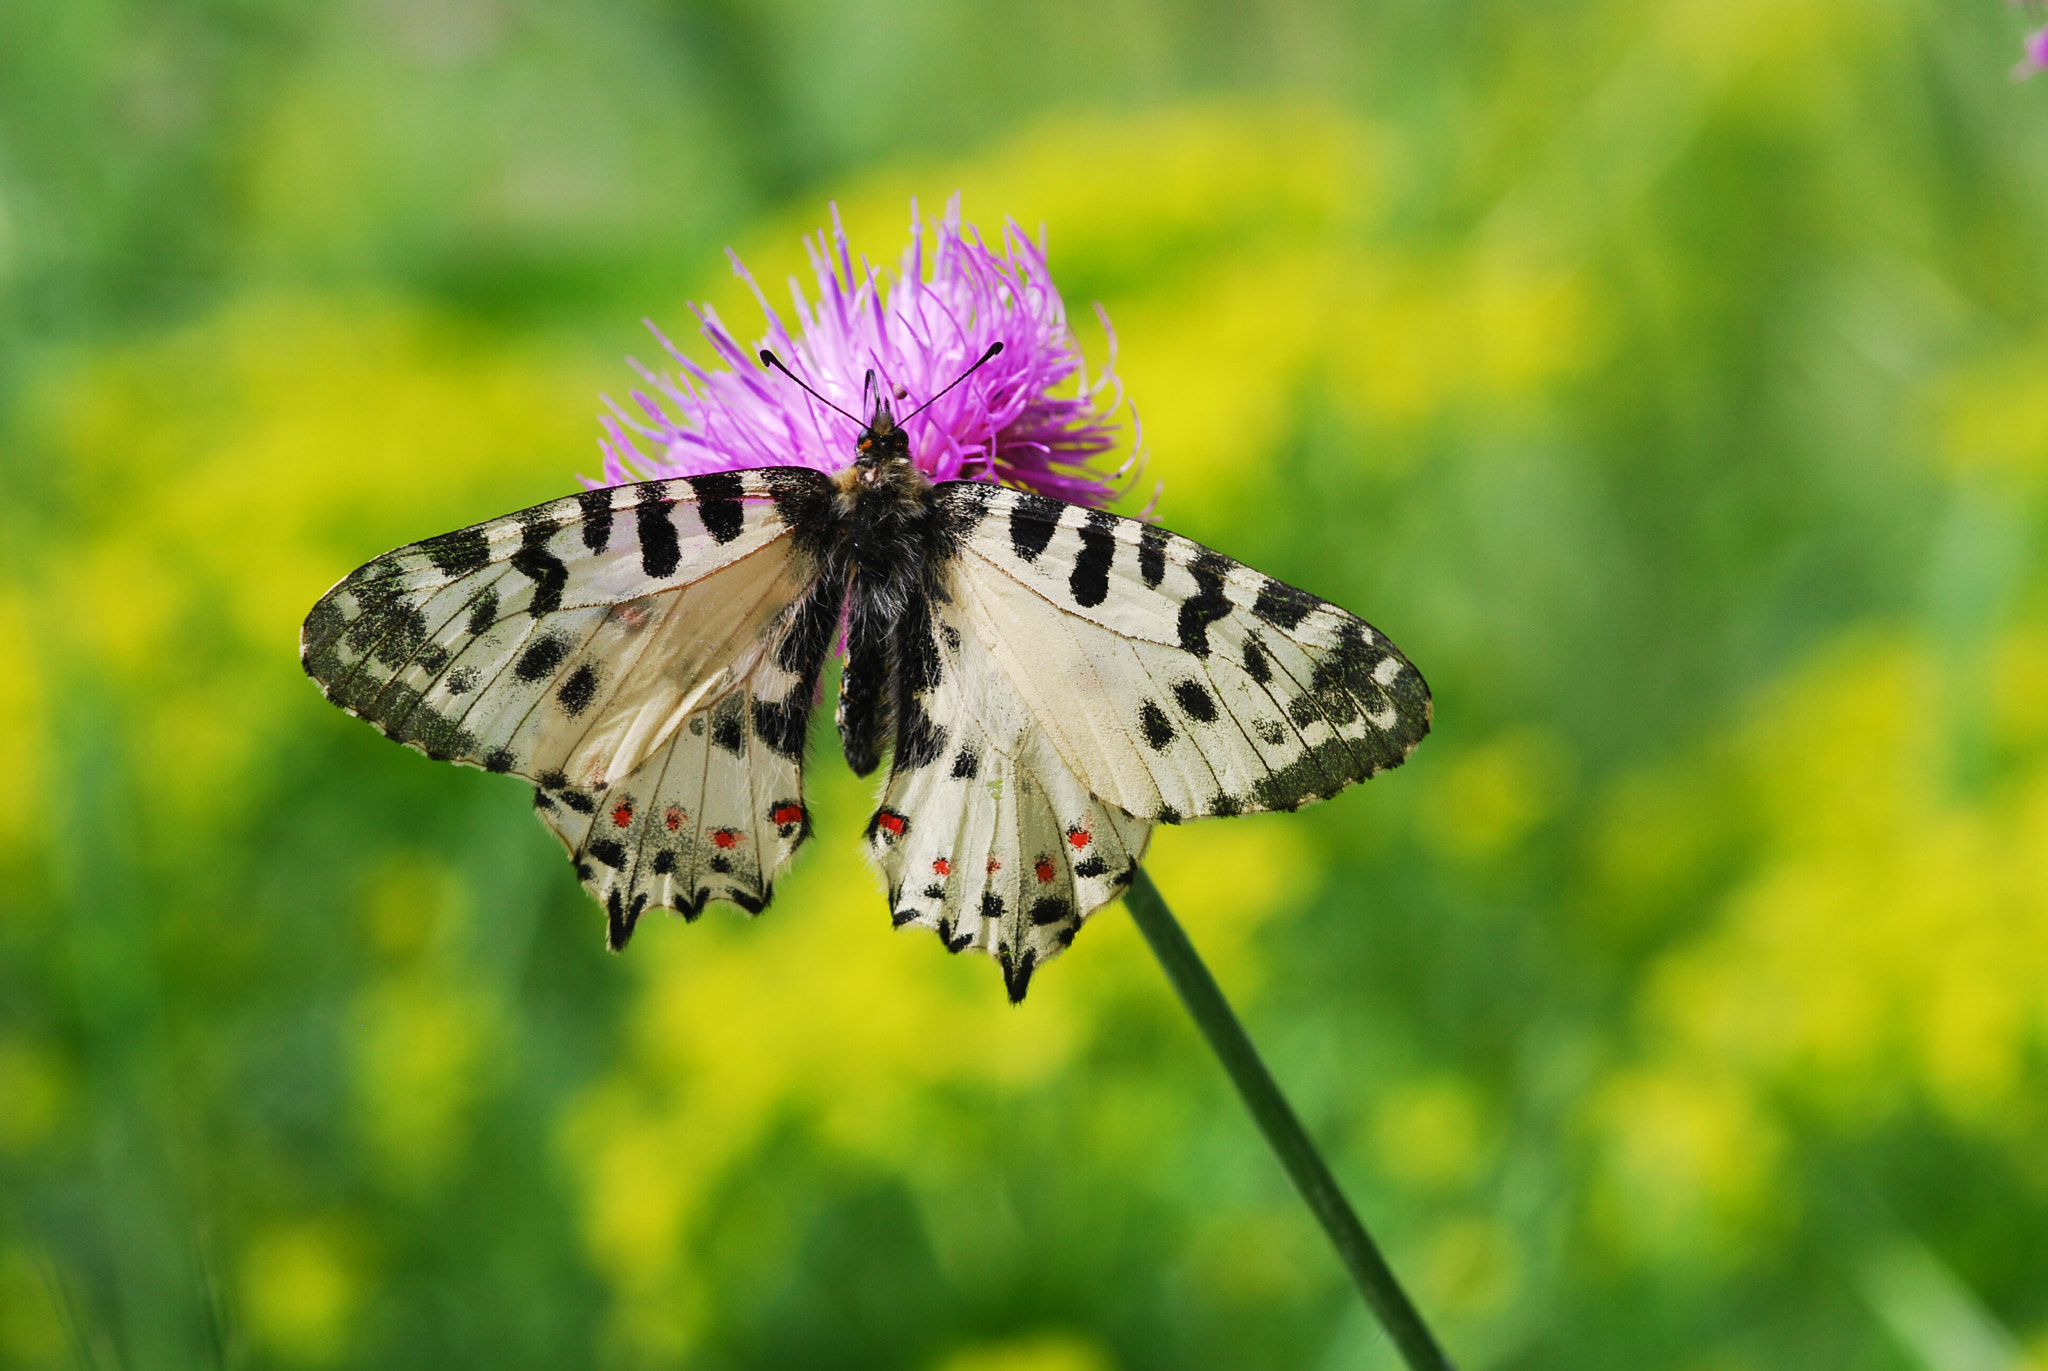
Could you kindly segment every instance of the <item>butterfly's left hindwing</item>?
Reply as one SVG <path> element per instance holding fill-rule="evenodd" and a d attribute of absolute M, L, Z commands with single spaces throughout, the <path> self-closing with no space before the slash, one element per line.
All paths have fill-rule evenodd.
<path fill-rule="evenodd" d="M 775 468 L 592 490 L 388 553 L 348 576 L 317 603 L 302 629 L 302 663 L 330 700 L 428 756 L 521 776 L 537 784 L 540 814 L 569 847 L 585 884 L 608 909 L 612 945 L 621 945 L 643 908 L 667 906 L 692 915 L 711 897 L 758 910 L 769 898 L 774 873 L 806 831 L 799 781 L 805 726 L 829 637 L 803 609 L 818 579 L 810 531 L 830 493 L 825 477 L 801 468 Z"/>

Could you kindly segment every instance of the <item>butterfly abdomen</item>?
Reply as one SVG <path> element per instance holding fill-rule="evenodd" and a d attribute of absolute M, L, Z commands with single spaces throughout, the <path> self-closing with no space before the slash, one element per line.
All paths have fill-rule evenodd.
<path fill-rule="evenodd" d="M 846 759 L 857 775 L 869 775 L 879 764 L 883 742 L 895 728 L 898 764 L 942 746 L 904 679 L 907 645 L 916 656 L 915 642 L 930 639 L 929 600 L 950 541 L 948 521 L 930 499 L 932 486 L 906 459 L 852 467 L 839 478 L 842 535 L 849 552 L 846 607 L 847 653 L 836 719 Z M 909 671 L 914 676 L 926 670 L 925 652 Z"/>

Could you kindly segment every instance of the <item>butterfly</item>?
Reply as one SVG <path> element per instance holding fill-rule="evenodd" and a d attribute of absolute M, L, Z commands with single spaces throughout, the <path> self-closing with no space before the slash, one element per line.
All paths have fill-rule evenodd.
<path fill-rule="evenodd" d="M 1089 916 L 1129 885 L 1155 824 L 1301 807 L 1403 762 L 1431 726 L 1431 697 L 1422 675 L 1380 632 L 1345 610 L 1154 525 L 980 480 L 929 481 L 912 462 L 906 433 L 881 397 L 860 432 L 852 464 L 832 473 L 785 465 L 596 488 L 388 552 L 348 575 L 317 602 L 302 626 L 301 663 L 330 701 L 429 757 L 521 777 L 607 918 L 607 946 L 621 950 L 648 909 L 667 908 L 692 921 L 715 899 L 756 914 L 770 903 L 775 878 L 813 831 L 801 784 L 809 719 L 829 655 L 844 643 L 836 722 L 846 760 L 861 777 L 891 763 L 864 841 L 884 880 L 892 923 L 932 928 L 949 950 L 992 954 L 1013 1002 Z"/>

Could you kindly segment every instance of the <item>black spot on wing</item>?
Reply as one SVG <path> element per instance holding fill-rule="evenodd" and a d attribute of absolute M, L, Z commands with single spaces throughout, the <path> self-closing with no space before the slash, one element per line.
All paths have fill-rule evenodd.
<path fill-rule="evenodd" d="M 839 523 L 830 482 L 821 474 L 805 468 L 784 466 L 764 469 L 758 474 L 767 484 L 776 516 L 793 533 L 797 546 L 813 557 L 829 550 Z"/>
<path fill-rule="evenodd" d="M 737 758 L 745 755 L 745 715 L 743 701 L 737 693 L 729 696 L 713 708 L 709 719 L 711 743 Z"/>
<path fill-rule="evenodd" d="M 1291 811 L 1305 803 L 1329 797 L 1353 781 L 1363 779 L 1375 769 L 1370 763 L 1362 763 L 1352 744 L 1340 737 L 1327 738 L 1306 750 L 1292 761 L 1253 782 L 1251 798 L 1260 809 Z"/>
<path fill-rule="evenodd" d="M 567 636 L 559 634 L 546 634 L 529 644 L 514 662 L 514 674 L 521 682 L 532 683 L 549 677 L 558 669 L 570 651 L 571 641 Z"/>
<path fill-rule="evenodd" d="M 672 516 L 675 501 L 660 494 L 666 488 L 659 482 L 649 483 L 647 495 L 635 508 L 637 534 L 643 572 L 650 577 L 661 579 L 674 574 L 680 563 L 680 541 Z"/>
<path fill-rule="evenodd" d="M 471 601 L 469 614 L 465 625 L 469 636 L 480 636 L 496 623 L 500 599 L 494 586 L 485 586 Z"/>
<path fill-rule="evenodd" d="M 1148 699 L 1142 702 L 1140 710 L 1140 727 L 1147 744 L 1155 751 L 1161 751 L 1170 744 L 1176 735 L 1170 721 L 1156 702 Z"/>
<path fill-rule="evenodd" d="M 478 741 L 453 718 L 416 704 L 406 719 L 401 740 L 414 743 L 431 759 L 443 761 L 474 754 Z M 400 731 L 394 729 L 392 736 L 401 737 Z"/>
<path fill-rule="evenodd" d="M 392 667 L 401 667 L 407 663 L 428 637 L 428 627 L 423 611 L 411 604 L 399 603 L 384 610 L 376 618 L 382 633 L 374 653 L 376 660 Z"/>
<path fill-rule="evenodd" d="M 755 700 L 752 707 L 752 722 L 755 735 L 776 754 L 793 761 L 801 761 L 805 746 L 810 705 L 810 686 L 800 681 L 792 688 L 788 697 L 781 701 Z"/>
<path fill-rule="evenodd" d="M 954 759 L 950 774 L 953 779 L 973 779 L 978 775 L 979 763 L 978 753 L 970 747 L 963 746 Z"/>
<path fill-rule="evenodd" d="M 1009 529 L 1012 548 L 1018 559 L 1031 564 L 1044 552 L 1054 534 L 1060 514 L 1066 507 L 1063 502 L 1035 493 L 1025 492 L 1019 494 L 1010 514 Z"/>
<path fill-rule="evenodd" d="M 1157 588 L 1163 579 L 1165 566 L 1165 549 L 1170 535 L 1163 529 L 1153 525 L 1145 525 L 1141 531 L 1139 549 L 1139 566 L 1141 578 L 1148 587 Z"/>
<path fill-rule="evenodd" d="M 335 598 L 331 592 L 316 603 L 305 619 L 301 633 L 302 643 L 310 650 L 327 647 L 347 627 L 347 620 Z"/>
<path fill-rule="evenodd" d="M 612 493 L 609 487 L 580 492 L 576 497 L 582 517 L 580 534 L 583 545 L 593 554 L 602 554 L 609 545 L 612 523 Z"/>
<path fill-rule="evenodd" d="M 1099 510 L 1090 510 L 1079 533 L 1082 545 L 1070 575 L 1070 591 L 1076 604 L 1082 607 L 1091 607 L 1102 604 L 1108 595 L 1109 577 L 1116 546 L 1113 530 L 1116 520 L 1113 516 Z"/>
<path fill-rule="evenodd" d="M 1214 701 L 1205 687 L 1193 679 L 1185 679 L 1174 683 L 1171 688 L 1182 711 L 1187 717 L 1202 723 L 1213 723 L 1218 716 Z"/>
<path fill-rule="evenodd" d="M 589 855 L 615 869 L 622 869 L 626 866 L 627 855 L 623 845 L 611 838 L 599 838 L 589 842 L 586 849 Z"/>
<path fill-rule="evenodd" d="M 699 517 L 715 542 L 721 545 L 731 542 L 739 536 L 744 526 L 744 508 L 741 499 L 744 489 L 743 479 L 734 472 L 718 472 L 687 478 L 697 496 Z"/>
<path fill-rule="evenodd" d="M 491 562 L 488 538 L 483 526 L 474 526 L 425 540 L 417 546 L 440 571 L 450 576 L 459 576 L 480 570 Z"/>
<path fill-rule="evenodd" d="M 1061 923 L 1074 917 L 1074 905 L 1063 897 L 1047 896 L 1035 900 L 1028 911 L 1032 924 L 1041 926 Z"/>
<path fill-rule="evenodd" d="M 999 920 L 1005 911 L 1005 903 L 1002 897 L 994 891 L 984 890 L 980 905 L 980 911 L 982 919 L 990 921 Z"/>
<path fill-rule="evenodd" d="M 1244 651 L 1244 664 L 1247 672 L 1257 684 L 1264 686 L 1270 683 L 1273 675 L 1272 664 L 1265 648 L 1257 633 L 1247 635 Z"/>
<path fill-rule="evenodd" d="M 1224 592 L 1224 578 L 1232 564 L 1219 554 L 1204 548 L 1191 563 L 1190 571 L 1197 584 L 1197 593 L 1181 603 L 1177 625 L 1181 648 L 1199 657 L 1206 657 L 1210 651 L 1206 626 L 1227 616 L 1232 608 Z"/>
<path fill-rule="evenodd" d="M 926 712 L 920 699 L 912 695 L 903 704 L 894 759 L 894 767 L 907 770 L 918 769 L 938 760 L 943 753 L 948 740 L 948 730 L 934 722 Z"/>
<path fill-rule="evenodd" d="M 490 752 L 484 759 L 484 770 L 495 773 L 503 773 L 511 771 L 516 763 L 516 756 L 507 749 L 499 748 Z M 537 802 L 544 798 L 536 791 Z"/>
<path fill-rule="evenodd" d="M 1253 615 L 1288 631 L 1296 628 L 1308 614 L 1325 602 L 1318 597 L 1282 582 L 1269 578 L 1264 582 L 1252 606 Z"/>
<path fill-rule="evenodd" d="M 527 611 L 536 618 L 555 612 L 561 607 L 563 593 L 568 580 L 567 567 L 547 548 L 547 542 L 559 528 L 554 521 L 530 510 L 519 516 L 522 527 L 522 544 L 510 560 L 513 568 L 534 582 L 535 586 Z"/>
<path fill-rule="evenodd" d="M 1073 875 L 1085 879 L 1098 878 L 1108 873 L 1107 864 L 1100 855 L 1091 855 L 1073 867 Z"/>
<path fill-rule="evenodd" d="M 652 862 L 652 870 L 659 875 L 671 874 L 676 867 L 676 853 L 673 849 L 663 848 L 657 851 Z"/>
<path fill-rule="evenodd" d="M 596 693 L 599 678 L 595 667 L 586 661 L 577 668 L 559 690 L 557 698 L 565 711 L 573 717 L 579 715 L 589 707 Z"/>

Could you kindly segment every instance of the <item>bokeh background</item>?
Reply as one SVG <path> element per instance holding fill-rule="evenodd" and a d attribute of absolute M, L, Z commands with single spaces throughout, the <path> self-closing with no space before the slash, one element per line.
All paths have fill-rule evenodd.
<path fill-rule="evenodd" d="M 425 762 L 323 704 L 295 662 L 297 621 L 332 579 L 384 548 L 562 493 L 597 466 L 599 393 L 629 390 L 643 314 L 686 336 L 692 298 L 753 333 L 724 246 L 774 284 L 837 199 L 859 249 L 893 264 L 913 197 L 1044 230 L 1084 346 L 1099 364 L 1111 315 L 1166 524 L 1366 614 L 1431 677 L 1439 725 L 1409 767 L 1311 811 L 1161 831 L 1152 868 L 1462 1367 L 2014 1371 L 2048 1362 L 2048 85 L 2008 80 L 2025 17 L 1993 0 L 1373 0 L 815 3 L 811 0 L 28 0 L 0 6 L 0 1356 L 6 1368 L 911 1368 L 915 1371 L 1388 1368 L 1393 1358 L 1117 907 L 1010 1009 L 992 967 L 895 934 L 852 840 L 869 802 L 829 746 L 815 751 L 816 841 L 765 917 L 654 923 L 619 958 L 518 784 Z"/>

